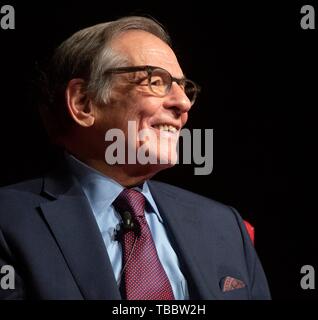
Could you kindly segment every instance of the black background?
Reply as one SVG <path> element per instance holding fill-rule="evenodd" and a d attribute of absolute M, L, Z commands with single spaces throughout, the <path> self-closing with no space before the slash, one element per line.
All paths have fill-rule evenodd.
<path fill-rule="evenodd" d="M 214 169 L 210 176 L 194 176 L 192 166 L 179 166 L 159 174 L 158 179 L 183 187 L 233 206 L 256 227 L 256 247 L 266 272 L 274 299 L 313 299 L 318 297 L 318 290 L 302 290 L 300 286 L 300 267 L 307 264 L 312 265 L 318 270 L 318 234 L 316 230 L 317 198 L 316 116 L 317 100 L 317 30 L 302 30 L 300 26 L 300 8 L 305 4 L 315 5 L 318 21 L 318 3 L 314 1 L 277 2 L 261 1 L 248 2 L 238 1 L 207 2 L 163 1 L 131 2 L 89 1 L 85 2 L 71 1 L 5 1 L 0 1 L 0 6 L 7 4 L 14 5 L 16 13 L 16 30 L 0 30 L 1 120 L 0 130 L 1 148 L 0 185 L 7 185 L 42 173 L 54 160 L 54 149 L 49 144 L 45 131 L 35 110 L 31 92 L 36 61 L 45 58 L 62 41 L 76 31 L 85 27 L 131 14 L 151 15 L 164 24 L 171 35 L 180 62 L 187 75 L 203 87 L 202 94 L 190 114 L 188 128 L 214 128 Z"/>

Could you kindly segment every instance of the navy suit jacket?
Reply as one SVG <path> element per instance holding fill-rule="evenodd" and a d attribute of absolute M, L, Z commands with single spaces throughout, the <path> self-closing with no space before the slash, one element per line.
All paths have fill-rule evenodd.
<path fill-rule="evenodd" d="M 65 169 L 60 168 L 43 177 L 0 189 L 0 268 L 4 265 L 12 265 L 15 270 L 15 289 L 0 290 L 0 299 L 121 299 L 120 294 L 102 237 L 87 199 L 80 186 Z M 170 240 L 180 262 L 180 267 L 188 282 L 190 299 L 269 299 L 270 295 L 266 279 L 262 267 L 240 216 L 233 208 L 177 187 L 154 181 L 149 181 L 149 187 L 162 217 Z M 227 275 L 245 282 L 245 287 L 225 292 L 221 288 Z"/>

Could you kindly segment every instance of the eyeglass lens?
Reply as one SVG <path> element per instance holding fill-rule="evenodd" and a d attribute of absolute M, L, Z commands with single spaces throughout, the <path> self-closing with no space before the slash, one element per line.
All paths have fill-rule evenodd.
<path fill-rule="evenodd" d="M 172 83 L 172 79 L 170 73 L 167 71 L 163 69 L 155 69 L 151 71 L 150 80 L 150 89 L 156 94 L 160 96 L 163 96 L 167 94 L 171 88 Z M 194 103 L 196 96 L 197 90 L 195 84 L 189 80 L 184 79 L 186 80 L 182 80 L 178 83 L 179 85 L 185 93 L 192 104 Z"/>

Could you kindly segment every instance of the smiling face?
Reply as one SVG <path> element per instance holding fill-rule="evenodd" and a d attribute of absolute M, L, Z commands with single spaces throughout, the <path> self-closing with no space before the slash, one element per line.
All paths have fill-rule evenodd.
<path fill-rule="evenodd" d="M 113 84 L 110 102 L 104 107 L 98 108 L 96 114 L 96 120 L 95 124 L 104 135 L 107 130 L 114 128 L 121 129 L 125 134 L 126 142 L 130 140 L 136 149 L 145 144 L 138 139 L 128 139 L 128 121 L 134 121 L 138 133 L 142 131 L 146 136 L 150 137 L 150 141 L 146 142 L 150 154 L 157 158 L 157 164 L 144 166 L 140 166 L 138 170 L 148 170 L 153 171 L 153 174 L 160 170 L 173 165 L 177 159 L 176 146 L 179 134 L 181 129 L 186 123 L 191 104 L 181 87 L 175 82 L 173 82 L 171 89 L 164 97 L 160 97 L 153 94 L 147 85 L 147 80 L 141 81 L 145 78 L 146 72 L 141 72 L 118 74 L 113 74 Z M 174 78 L 181 78 L 184 76 L 174 53 L 169 46 L 160 39 L 149 33 L 138 30 L 131 30 L 122 34 L 112 42 L 112 49 L 122 55 L 128 58 L 130 62 L 130 66 L 138 66 L 149 65 L 163 68 L 169 72 Z M 157 138 L 152 140 L 151 137 Z"/>

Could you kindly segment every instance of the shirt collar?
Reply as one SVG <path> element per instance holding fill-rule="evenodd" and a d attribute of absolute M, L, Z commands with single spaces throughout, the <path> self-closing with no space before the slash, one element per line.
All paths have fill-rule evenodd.
<path fill-rule="evenodd" d="M 124 187 L 114 180 L 82 162 L 69 153 L 65 152 L 65 157 L 71 171 L 82 187 L 85 194 L 97 218 L 102 214 L 105 209 L 109 207 L 122 191 Z M 155 213 L 161 223 L 163 222 L 149 188 L 147 182 L 142 185 L 134 188 L 142 193 L 146 199 L 146 211 L 150 211 Z M 147 210 L 147 205 L 151 207 Z"/>
<path fill-rule="evenodd" d="M 163 222 L 161 215 L 160 217 L 159 211 L 154 200 L 152 196 L 147 182 L 146 182 L 140 187 L 136 187 L 135 189 L 139 191 L 143 194 L 147 201 L 146 200 L 146 205 L 150 206 L 149 210 L 153 210 L 151 211 L 154 212 L 158 218 L 158 219 L 162 224 Z"/>

